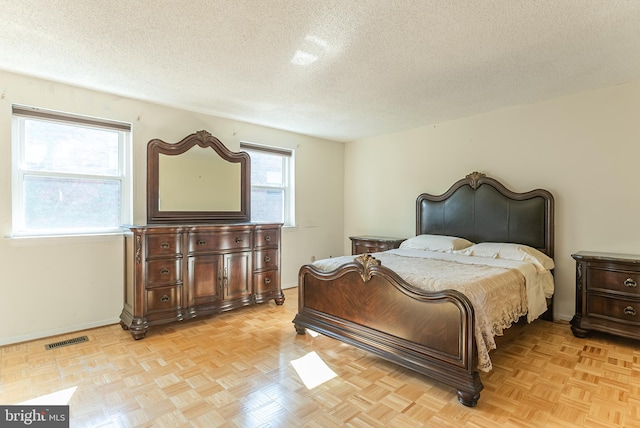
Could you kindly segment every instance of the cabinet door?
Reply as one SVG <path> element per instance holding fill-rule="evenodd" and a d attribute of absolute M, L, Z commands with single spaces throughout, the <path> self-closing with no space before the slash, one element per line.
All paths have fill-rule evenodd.
<path fill-rule="evenodd" d="M 251 292 L 251 252 L 240 252 L 225 255 L 224 270 L 224 284 L 223 299 L 228 300 L 241 298 L 246 296 L 250 296 Z"/>
<path fill-rule="evenodd" d="M 222 298 L 221 292 L 224 280 L 223 275 L 223 271 L 225 259 L 225 255 L 200 255 L 202 256 L 189 257 L 189 284 L 191 285 L 189 298 L 191 306 L 206 304 L 216 304 L 221 302 Z"/>

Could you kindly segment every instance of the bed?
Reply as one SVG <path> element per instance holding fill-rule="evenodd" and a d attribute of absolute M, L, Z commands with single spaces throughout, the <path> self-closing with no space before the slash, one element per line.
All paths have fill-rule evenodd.
<path fill-rule="evenodd" d="M 293 321 L 297 333 L 303 335 L 307 328 L 367 351 L 456 388 L 459 403 L 471 407 L 476 405 L 483 387 L 478 370 L 490 368 L 482 354 L 490 350 L 476 325 L 476 312 L 480 320 L 487 311 L 485 306 L 475 308 L 472 302 L 478 301 L 477 296 L 467 296 L 480 279 L 467 280 L 459 259 L 470 255 L 471 265 L 481 265 L 492 258 L 498 271 L 514 272 L 519 283 L 515 289 L 520 297 L 522 308 L 513 311 L 512 317 L 522 317 L 530 322 L 537 317 L 549 320 L 553 317 L 552 280 L 554 240 L 554 199 L 549 191 L 541 189 L 520 193 L 512 192 L 498 181 L 476 171 L 454 183 L 443 195 L 420 194 L 416 201 L 416 237 L 406 241 L 455 242 L 452 247 L 425 251 L 436 258 L 419 269 L 429 269 L 430 263 L 451 266 L 446 277 L 461 280 L 465 285 L 457 289 L 441 288 L 447 282 L 436 277 L 439 289 L 424 289 L 416 285 L 416 275 L 408 275 L 406 271 L 412 263 L 406 252 L 418 253 L 420 249 L 408 247 L 379 253 L 324 260 L 300 267 L 298 282 L 298 312 Z M 525 251 L 520 270 L 502 264 L 514 248 Z M 533 269 L 541 276 L 551 277 L 551 285 L 543 280 L 534 297 L 527 281 Z M 497 247 L 500 253 L 482 254 L 486 248 L 495 252 Z M 457 248 L 457 239 L 467 243 Z M 499 336 L 503 325 L 493 331 Z"/>

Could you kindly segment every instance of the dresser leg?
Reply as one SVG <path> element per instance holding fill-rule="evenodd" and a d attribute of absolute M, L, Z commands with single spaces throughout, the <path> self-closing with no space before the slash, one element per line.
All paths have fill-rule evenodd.
<path fill-rule="evenodd" d="M 480 395 L 479 393 L 475 393 L 463 391 L 458 390 L 457 392 L 458 400 L 460 403 L 468 407 L 475 407 L 477 404 Z"/>
<path fill-rule="evenodd" d="M 274 299 L 275 304 L 279 306 L 284 304 L 285 298 L 283 294 L 283 296 L 275 298 Z"/>
<path fill-rule="evenodd" d="M 146 335 L 146 330 L 144 331 L 131 331 L 131 334 L 134 339 L 137 340 L 143 339 Z"/>
<path fill-rule="evenodd" d="M 147 330 L 147 325 L 142 319 L 138 318 L 134 318 L 129 326 L 127 326 L 123 323 L 121 323 L 122 328 L 130 331 L 131 336 L 136 340 L 142 339 L 146 336 Z"/>
<path fill-rule="evenodd" d="M 585 338 L 588 336 L 588 332 L 589 331 L 585 330 L 571 326 L 571 330 L 574 336 L 580 338 Z"/>
<path fill-rule="evenodd" d="M 571 325 L 571 330 L 574 336 L 580 338 L 584 338 L 588 336 L 589 331 L 579 327 L 581 319 L 580 317 L 576 316 L 574 316 L 570 323 Z"/>

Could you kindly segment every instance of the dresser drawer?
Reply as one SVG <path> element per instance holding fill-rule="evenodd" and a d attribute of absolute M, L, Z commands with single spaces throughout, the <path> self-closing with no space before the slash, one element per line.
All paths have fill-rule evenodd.
<path fill-rule="evenodd" d="M 159 259 L 157 260 L 153 260 L 147 261 L 147 287 L 151 287 L 161 285 L 173 284 L 182 279 L 182 259 Z"/>
<path fill-rule="evenodd" d="M 611 319 L 626 323 L 640 325 L 640 301 L 628 299 L 617 298 L 588 293 L 587 297 L 586 312 L 586 316 Z"/>
<path fill-rule="evenodd" d="M 255 252 L 254 265 L 254 270 L 260 270 L 274 268 L 278 268 L 278 259 L 279 249 L 263 249 Z"/>
<path fill-rule="evenodd" d="M 626 293 L 640 296 L 640 273 L 635 271 L 625 270 L 623 266 L 618 270 L 613 270 L 600 267 L 587 267 L 586 281 L 587 289 L 591 291 L 600 289 L 616 291 L 622 293 Z"/>
<path fill-rule="evenodd" d="M 170 256 L 178 254 L 181 252 L 181 235 L 176 233 L 170 234 L 148 234 L 146 237 L 146 243 L 147 257 L 157 257 Z"/>
<path fill-rule="evenodd" d="M 148 313 L 160 311 L 172 310 L 180 307 L 180 296 L 181 286 L 173 286 L 171 287 L 164 287 L 147 290 L 147 311 Z"/>
<path fill-rule="evenodd" d="M 264 294 L 269 292 L 278 290 L 280 286 L 278 282 L 278 271 L 273 270 L 256 273 L 254 275 L 254 285 L 256 294 Z"/>
<path fill-rule="evenodd" d="M 275 247 L 279 246 L 279 229 L 257 229 L 255 235 L 255 247 L 265 247 L 270 246 Z"/>
<path fill-rule="evenodd" d="M 188 243 L 189 253 L 200 253 L 216 251 L 241 250 L 246 250 L 251 248 L 252 244 L 251 240 L 252 234 L 250 230 L 243 230 L 241 231 L 207 232 L 193 232 L 189 233 Z"/>

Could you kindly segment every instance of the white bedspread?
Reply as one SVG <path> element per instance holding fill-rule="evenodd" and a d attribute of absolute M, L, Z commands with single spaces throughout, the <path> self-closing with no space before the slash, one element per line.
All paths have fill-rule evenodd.
<path fill-rule="evenodd" d="M 397 249 L 373 254 L 385 266 L 394 271 L 412 286 L 430 291 L 452 289 L 462 292 L 471 302 L 475 311 L 475 335 L 478 353 L 478 370 L 488 371 L 492 368 L 489 351 L 496 348 L 495 335 L 503 335 L 503 330 L 509 327 L 526 313 L 529 323 L 540 316 L 546 309 L 545 296 L 550 297 L 553 293 L 553 278 L 550 272 L 539 273 L 533 263 L 419 250 Z M 343 264 L 353 261 L 355 256 L 344 256 L 315 261 L 314 266 L 325 271 L 333 270 Z"/>

